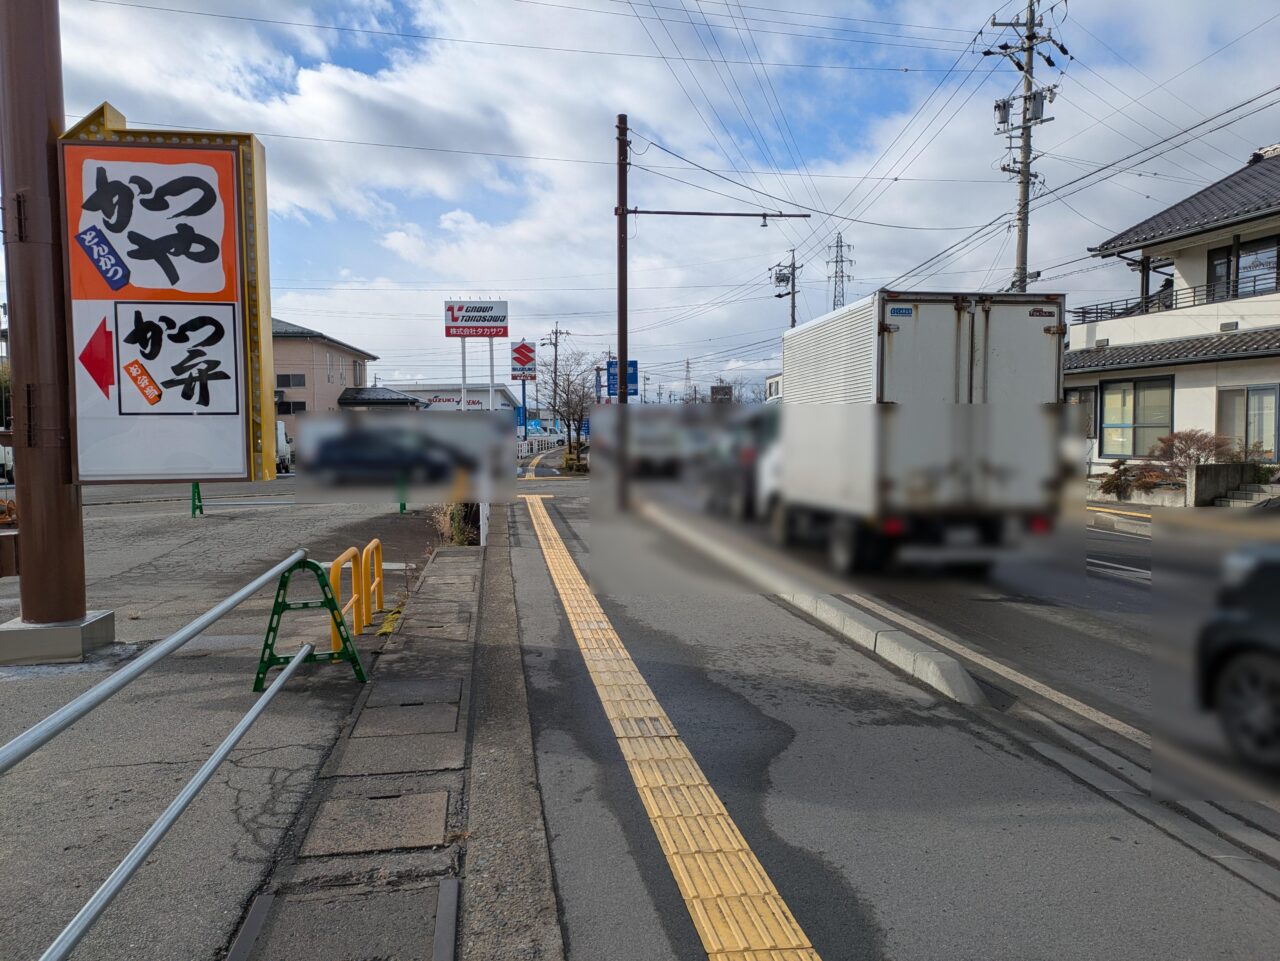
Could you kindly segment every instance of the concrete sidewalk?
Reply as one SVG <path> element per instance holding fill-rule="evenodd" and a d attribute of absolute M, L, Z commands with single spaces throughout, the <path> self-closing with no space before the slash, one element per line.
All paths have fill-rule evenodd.
<path fill-rule="evenodd" d="M 433 555 L 398 616 L 389 615 L 373 639 L 361 639 L 371 679 L 356 701 L 313 792 L 281 849 L 273 869 L 247 910 L 228 961 L 346 961 L 364 957 L 400 961 L 445 961 L 452 958 L 558 958 L 562 951 L 531 742 L 516 629 L 505 516 L 490 528 L 490 548 L 442 548 Z"/>

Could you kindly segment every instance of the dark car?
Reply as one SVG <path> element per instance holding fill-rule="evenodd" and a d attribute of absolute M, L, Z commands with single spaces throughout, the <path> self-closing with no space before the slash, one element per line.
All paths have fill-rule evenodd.
<path fill-rule="evenodd" d="M 1202 706 L 1217 713 L 1230 745 L 1249 766 L 1280 772 L 1280 545 L 1268 544 L 1239 549 L 1226 556 L 1223 563 L 1223 583 L 1214 614 L 1201 631 L 1197 647 L 1198 691 Z"/>
<path fill-rule="evenodd" d="M 400 435 L 386 430 L 347 431 L 322 441 L 307 468 L 327 484 L 364 484 L 389 485 L 407 482 L 433 484 L 448 481 L 458 469 L 474 469 L 474 463 L 449 445 L 411 434 Z"/>

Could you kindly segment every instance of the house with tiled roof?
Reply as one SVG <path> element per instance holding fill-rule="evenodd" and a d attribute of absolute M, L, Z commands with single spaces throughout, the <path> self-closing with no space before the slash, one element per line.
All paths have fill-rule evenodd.
<path fill-rule="evenodd" d="M 275 373 L 276 418 L 283 422 L 288 436 L 296 436 L 298 416 L 314 412 L 331 413 L 340 409 L 340 398 L 349 387 L 364 388 L 368 386 L 367 364 L 378 359 L 372 353 L 339 340 L 321 331 L 272 317 L 272 333 Z"/>
<path fill-rule="evenodd" d="M 1227 436 L 1238 444 L 1259 445 L 1266 460 L 1275 462 L 1279 444 L 1277 417 L 1280 394 L 1280 144 L 1257 150 L 1241 169 L 1090 249 L 1093 256 L 1125 260 L 1137 276 L 1136 296 L 1073 308 L 1064 363 L 1066 402 L 1084 405 L 1094 470 L 1118 458 L 1135 459 L 1147 456 L 1158 438 L 1176 430 L 1199 428 Z"/>

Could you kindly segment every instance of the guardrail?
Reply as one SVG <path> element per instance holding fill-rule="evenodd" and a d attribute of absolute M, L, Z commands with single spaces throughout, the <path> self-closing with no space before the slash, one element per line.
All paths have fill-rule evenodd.
<path fill-rule="evenodd" d="M 314 645 L 303 644 L 292 660 L 188 782 L 170 804 L 41 956 L 40 961 L 64 961 L 185 810 L 299 666 L 314 652 Z"/>
<path fill-rule="evenodd" d="M 564 445 L 565 441 L 563 434 L 544 437 L 540 437 L 517 441 L 517 457 L 525 457 L 555 449 Z"/>
<path fill-rule="evenodd" d="M 0 774 L 4 773 L 126 686 L 164 657 L 183 646 L 262 588 L 306 559 L 306 551 L 300 549 L 162 641 L 150 647 L 138 657 L 0 748 Z"/>
<path fill-rule="evenodd" d="M 288 659 L 285 669 L 248 711 L 163 812 L 41 956 L 40 961 L 64 961 L 130 879 L 301 664 L 314 659 L 314 645 L 307 643 Z M 305 566 L 319 567 L 307 559 L 305 550 L 298 550 L 156 645 L 0 748 L 0 774 L 5 773 L 119 691 L 163 658 L 183 646 L 277 577 L 287 580 L 291 572 Z"/>

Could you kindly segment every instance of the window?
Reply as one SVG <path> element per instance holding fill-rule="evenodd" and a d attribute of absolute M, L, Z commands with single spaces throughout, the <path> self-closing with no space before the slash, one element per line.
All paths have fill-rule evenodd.
<path fill-rule="evenodd" d="M 332 354 L 328 351 L 326 351 L 326 373 L 328 382 L 332 384 L 333 378 L 333 359 Z"/>
<path fill-rule="evenodd" d="M 1093 387 L 1066 389 L 1064 396 L 1065 403 L 1073 409 L 1068 411 L 1069 416 L 1068 425 L 1077 435 L 1089 439 L 1097 439 L 1096 407 L 1097 388 Z"/>
<path fill-rule="evenodd" d="M 306 403 L 299 401 L 280 401 L 276 403 L 277 414 L 282 415 L 289 415 L 303 413 L 306 411 Z"/>
<path fill-rule="evenodd" d="M 1231 439 L 1237 449 L 1246 449 L 1263 460 L 1272 463 L 1277 462 L 1277 403 L 1280 387 L 1273 385 L 1234 388 L 1219 390 L 1217 432 Z"/>
<path fill-rule="evenodd" d="M 1231 260 L 1231 247 L 1222 247 L 1210 251 L 1208 257 L 1208 264 L 1206 297 L 1208 301 L 1215 301 L 1229 299 L 1230 295 Z"/>
<path fill-rule="evenodd" d="M 1108 382 L 1102 383 L 1101 457 L 1146 457 L 1161 437 L 1172 432 L 1173 378 L 1150 378 L 1138 380 Z"/>
<path fill-rule="evenodd" d="M 1279 238 L 1273 236 L 1240 244 L 1236 286 L 1232 291 L 1232 246 L 1226 246 L 1210 250 L 1208 256 L 1206 299 L 1210 302 L 1273 292 L 1280 288 L 1278 281 L 1280 274 Z"/>
<path fill-rule="evenodd" d="M 1237 286 L 1238 296 L 1248 296 L 1276 291 L 1277 274 L 1277 244 L 1275 236 L 1247 243 L 1241 244 Z"/>
<path fill-rule="evenodd" d="M 296 388 L 301 388 L 305 387 L 305 374 L 276 374 L 276 386 L 279 389 Z"/>
<path fill-rule="evenodd" d="M 362 372 L 363 374 L 363 363 L 358 360 L 352 360 L 352 382 L 354 386 L 359 387 L 364 386 Z"/>

